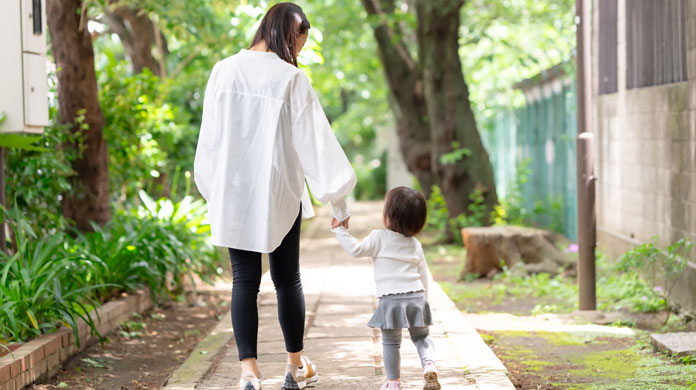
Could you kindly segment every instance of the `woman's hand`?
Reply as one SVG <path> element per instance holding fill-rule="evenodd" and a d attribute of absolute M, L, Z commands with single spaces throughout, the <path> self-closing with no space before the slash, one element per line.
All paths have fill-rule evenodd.
<path fill-rule="evenodd" d="M 331 228 L 334 229 L 341 226 L 345 227 L 347 230 L 349 227 L 349 223 L 350 217 L 349 217 L 343 221 L 339 221 L 335 218 L 332 217 L 331 222 Z"/>

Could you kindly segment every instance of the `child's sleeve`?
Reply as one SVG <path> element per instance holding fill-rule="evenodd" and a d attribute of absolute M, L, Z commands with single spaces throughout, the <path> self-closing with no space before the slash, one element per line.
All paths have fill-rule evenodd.
<path fill-rule="evenodd" d="M 423 285 L 425 290 L 426 300 L 428 299 L 429 286 L 429 282 L 428 269 L 423 250 L 420 244 L 418 250 L 421 260 L 418 264 L 418 270 L 420 277 L 420 279 Z"/>
<path fill-rule="evenodd" d="M 353 257 L 359 258 L 360 257 L 373 257 L 377 256 L 378 250 L 378 246 L 377 231 L 372 231 L 361 243 L 347 231 L 344 227 L 340 226 L 340 227 L 333 229 L 333 231 L 342 247 Z"/>

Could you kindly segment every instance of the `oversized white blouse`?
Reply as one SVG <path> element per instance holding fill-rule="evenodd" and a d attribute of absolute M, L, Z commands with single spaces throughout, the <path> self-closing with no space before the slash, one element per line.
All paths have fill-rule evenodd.
<path fill-rule="evenodd" d="M 332 202 L 335 218 L 345 220 L 349 215 L 345 200 L 356 184 L 356 175 L 335 136 L 306 75 L 299 69 L 289 64 L 273 53 L 244 50 L 217 63 L 211 72 L 204 98 L 202 122 L 194 163 L 194 178 L 200 193 L 207 200 L 212 242 L 219 246 L 265 253 L 275 251 L 289 231 L 302 208 L 303 219 L 314 215 L 305 180 L 315 198 L 321 202 Z"/>

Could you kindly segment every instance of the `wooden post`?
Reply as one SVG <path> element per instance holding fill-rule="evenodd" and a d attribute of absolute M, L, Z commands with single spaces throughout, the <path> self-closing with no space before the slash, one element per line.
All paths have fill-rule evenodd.
<path fill-rule="evenodd" d="M 576 0 L 577 80 L 578 127 L 577 148 L 578 234 L 578 270 L 579 310 L 596 310 L 596 279 L 595 258 L 596 236 L 595 193 L 595 180 L 593 168 L 593 153 L 592 116 L 591 39 L 591 0 Z"/>

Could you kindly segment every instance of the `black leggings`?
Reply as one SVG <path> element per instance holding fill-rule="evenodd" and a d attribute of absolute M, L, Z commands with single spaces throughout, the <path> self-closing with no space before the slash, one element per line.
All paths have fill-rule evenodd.
<path fill-rule="evenodd" d="M 276 291 L 278 306 L 278 315 L 285 342 L 287 352 L 301 352 L 303 348 L 303 341 L 305 318 L 305 302 L 300 275 L 299 261 L 301 214 L 301 209 L 300 214 L 290 230 L 278 248 L 269 254 L 270 272 Z M 233 286 L 231 308 L 232 323 L 240 360 L 257 357 L 258 316 L 257 299 L 262 275 L 261 254 L 256 252 L 247 251 L 229 248 L 233 277 Z"/>

